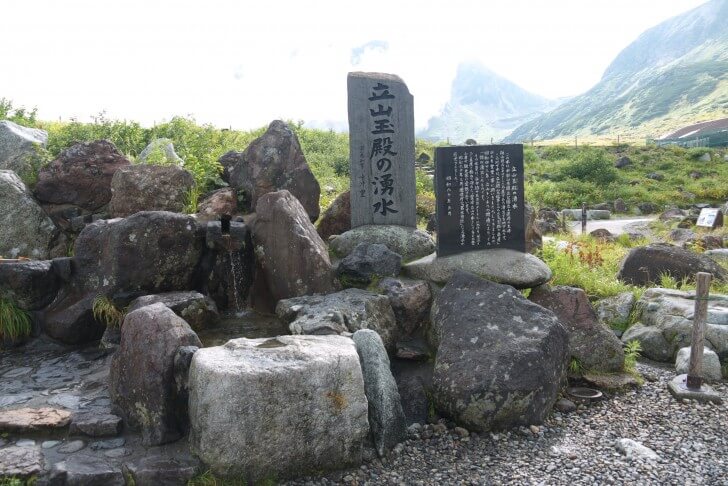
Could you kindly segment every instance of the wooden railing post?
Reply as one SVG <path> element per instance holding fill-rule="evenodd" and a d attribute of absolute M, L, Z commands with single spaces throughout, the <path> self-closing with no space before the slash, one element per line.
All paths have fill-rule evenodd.
<path fill-rule="evenodd" d="M 704 340 L 707 315 L 709 293 L 712 276 L 710 273 L 700 272 L 696 276 L 696 280 L 697 286 L 696 291 L 692 335 L 691 348 L 687 384 L 688 388 L 695 389 L 700 389 L 703 383 L 703 376 L 702 367 L 704 347 Z"/>

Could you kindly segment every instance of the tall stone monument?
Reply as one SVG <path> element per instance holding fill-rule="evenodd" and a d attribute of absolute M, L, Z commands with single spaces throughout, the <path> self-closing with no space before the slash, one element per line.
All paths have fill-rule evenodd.
<path fill-rule="evenodd" d="M 485 145 L 479 146 L 437 147 L 435 154 L 435 179 L 437 234 L 437 256 L 443 256 L 486 248 L 507 248 L 524 252 L 525 246 L 523 145 Z"/>
<path fill-rule="evenodd" d="M 351 206 L 352 229 L 364 225 L 393 225 L 416 227 L 416 201 L 413 98 L 404 82 L 394 74 L 353 72 L 348 74 L 348 111 L 350 142 Z"/>

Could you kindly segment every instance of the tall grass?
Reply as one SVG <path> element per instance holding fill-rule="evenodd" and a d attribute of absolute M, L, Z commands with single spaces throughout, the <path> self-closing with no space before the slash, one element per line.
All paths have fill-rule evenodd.
<path fill-rule="evenodd" d="M 20 308 L 12 301 L 6 298 L 0 298 L 0 338 L 12 340 L 24 337 L 29 336 L 32 330 L 31 319 L 29 313 Z"/>

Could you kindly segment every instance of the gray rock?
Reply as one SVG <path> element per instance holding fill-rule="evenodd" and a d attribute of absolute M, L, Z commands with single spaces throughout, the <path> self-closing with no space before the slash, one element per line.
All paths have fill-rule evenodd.
<path fill-rule="evenodd" d="M 186 401 L 180 397 L 174 379 L 174 359 L 179 346 L 201 346 L 200 340 L 187 323 L 162 304 L 158 303 L 138 309 L 126 315 L 122 327 L 122 335 L 119 349 L 112 358 L 110 376 L 110 390 L 112 401 L 130 427 L 141 429 L 144 445 L 158 445 L 179 439 L 186 427 Z"/>
<path fill-rule="evenodd" d="M 304 295 L 334 291 L 333 273 L 327 247 L 316 231 L 301 203 L 287 190 L 265 193 L 257 200 L 256 217 L 252 225 L 254 249 L 257 261 L 261 265 L 267 288 L 274 301 Z"/>
<path fill-rule="evenodd" d="M 439 343 L 433 379 L 433 396 L 436 408 L 469 430 L 482 431 L 541 423 L 556 401 L 561 384 L 565 380 L 568 357 L 568 334 L 552 312 L 527 300 L 512 287 L 491 282 L 463 272 L 457 272 L 435 299 L 432 320 Z"/>
<path fill-rule="evenodd" d="M 34 129 L 21 126 L 9 120 L 1 120 L 0 125 L 0 170 L 10 170 L 15 172 L 21 179 L 27 183 L 34 181 L 43 159 L 41 149 L 47 145 L 48 133 L 39 129 Z"/>
<path fill-rule="evenodd" d="M 256 208 L 260 197 L 271 192 L 286 190 L 300 201 L 310 221 L 317 221 L 320 211 L 319 203 L 320 193 L 320 186 L 308 165 L 296 135 L 283 121 L 275 120 L 269 126 L 267 130 L 262 136 L 250 143 L 244 152 L 229 152 L 219 160 L 225 169 L 223 177 L 227 177 L 230 184 L 237 192 L 244 211 L 249 212 Z"/>
<path fill-rule="evenodd" d="M 119 448 L 125 445 L 126 439 L 120 436 L 119 438 L 97 441 L 90 444 L 90 449 L 95 451 L 104 450 L 110 450 L 114 449 Z"/>
<path fill-rule="evenodd" d="M 189 368 L 194 354 L 199 348 L 195 346 L 181 346 L 176 351 L 174 359 L 174 380 L 179 394 L 184 393 L 188 390 Z"/>
<path fill-rule="evenodd" d="M 634 294 L 631 292 L 625 292 L 614 296 L 603 299 L 597 302 L 595 306 L 595 310 L 599 320 L 608 326 L 613 327 L 617 327 L 625 325 L 629 320 L 632 309 L 636 301 Z"/>
<path fill-rule="evenodd" d="M 31 446 L 27 447 L 21 446 L 10 446 L 0 449 L 0 478 L 8 478 L 27 479 L 42 472 L 44 468 L 44 461 L 40 446 Z"/>
<path fill-rule="evenodd" d="M 79 451 L 83 449 L 86 445 L 83 440 L 74 440 L 65 443 L 58 448 L 57 451 L 64 454 L 71 454 Z"/>
<path fill-rule="evenodd" d="M 352 333 L 360 329 L 370 329 L 377 332 L 388 349 L 392 350 L 401 333 L 398 327 L 389 299 L 385 296 L 358 289 L 347 289 L 341 292 L 325 295 L 305 296 L 281 300 L 276 307 L 276 313 L 284 322 L 288 323 L 291 334 L 323 335 L 330 334 Z"/>
<path fill-rule="evenodd" d="M 569 351 L 571 356 L 579 361 L 585 370 L 601 372 L 617 372 L 622 371 L 624 364 L 624 354 L 621 342 L 607 326 L 599 321 L 592 307 L 586 294 L 582 289 L 562 286 L 550 288 L 545 285 L 532 290 L 528 299 L 552 311 L 566 329 L 569 335 Z"/>
<path fill-rule="evenodd" d="M 637 314 L 640 324 L 630 327 L 622 337 L 622 341 L 627 342 L 633 339 L 639 340 L 643 348 L 642 355 L 657 361 L 672 362 L 679 349 L 690 346 L 692 333 L 695 293 L 656 288 L 646 290 L 637 304 Z M 708 310 L 705 334 L 705 344 L 716 352 L 721 360 L 728 360 L 728 295 L 712 294 L 708 303 Z"/>
<path fill-rule="evenodd" d="M 708 152 L 706 152 L 699 157 L 698 160 L 702 162 L 709 162 L 711 159 L 711 154 Z"/>
<path fill-rule="evenodd" d="M 589 209 L 587 212 L 587 220 L 607 220 L 611 218 L 611 212 L 608 210 Z M 568 219 L 581 220 L 582 209 L 563 209 L 562 214 Z"/>
<path fill-rule="evenodd" d="M 699 272 L 705 272 L 712 273 L 714 278 L 723 281 L 728 280 L 728 272 L 708 257 L 688 251 L 678 247 L 666 244 L 657 243 L 646 246 L 633 248 L 622 262 L 617 278 L 633 285 L 645 286 L 659 281 L 662 274 L 669 274 L 678 281 L 683 279 L 694 280 L 695 274 Z"/>
<path fill-rule="evenodd" d="M 112 466 L 106 459 L 95 456 L 80 454 L 69 456 L 65 461 L 54 464 L 51 473 L 51 480 L 52 484 L 62 484 L 84 486 L 125 486 L 125 481 L 120 467 Z"/>
<path fill-rule="evenodd" d="M 576 410 L 576 405 L 570 400 L 563 398 L 556 401 L 555 407 L 559 412 L 564 413 L 570 413 Z"/>
<path fill-rule="evenodd" d="M 55 297 L 58 291 L 60 280 L 52 269 L 51 261 L 20 261 L 22 262 L 0 264 L 0 297 L 11 300 L 20 308 L 26 310 L 37 310 L 49 304 Z"/>
<path fill-rule="evenodd" d="M 617 160 L 614 165 L 616 168 L 620 168 L 620 169 L 632 164 L 632 162 L 630 158 L 626 156 L 622 156 L 617 159 Z"/>
<path fill-rule="evenodd" d="M 379 456 L 384 457 L 392 448 L 405 439 L 406 424 L 397 384 L 390 370 L 390 362 L 385 348 L 380 337 L 376 332 L 366 329 L 355 331 L 352 338 L 360 358 L 367 401 L 369 406 L 368 413 L 370 430 Z"/>
<path fill-rule="evenodd" d="M 728 264 L 728 249 L 714 249 L 710 250 L 704 251 L 704 255 L 712 259 L 717 263 L 722 264 Z"/>
<path fill-rule="evenodd" d="M 279 480 L 311 472 L 355 466 L 361 462 L 363 442 L 368 432 L 367 403 L 359 358 L 352 340 L 342 336 L 280 336 L 276 338 L 248 339 L 233 339 L 223 346 L 204 348 L 195 353 L 190 371 L 190 448 L 216 474 L 242 476 L 253 483 L 272 476 Z"/>
<path fill-rule="evenodd" d="M 126 217 L 141 211 L 167 211 L 180 213 L 184 212 L 189 191 L 195 186 L 195 181 L 191 173 L 176 165 L 159 166 L 155 165 L 134 165 L 126 167 L 122 167 L 114 173 L 111 183 L 112 196 L 109 205 L 109 211 L 112 217 Z"/>
<path fill-rule="evenodd" d="M 703 352 L 702 371 L 702 376 L 704 380 L 711 382 L 719 382 L 722 378 L 721 364 L 718 355 L 712 350 L 708 348 L 704 348 Z M 691 347 L 684 347 L 679 350 L 676 357 L 675 367 L 677 375 L 687 374 L 689 370 L 689 366 L 691 351 Z"/>
<path fill-rule="evenodd" d="M 384 245 L 392 251 L 402 256 L 403 261 L 406 262 L 423 257 L 435 251 L 435 243 L 431 236 L 425 232 L 414 228 L 390 225 L 367 225 L 357 227 L 335 237 L 330 241 L 330 246 L 334 253 L 342 258 L 348 255 L 361 243 L 380 244 Z"/>
<path fill-rule="evenodd" d="M 536 223 L 536 213 L 530 204 L 525 204 L 525 213 L 524 218 L 526 222 L 525 236 L 526 240 L 526 251 L 530 253 L 535 253 L 542 249 L 542 235 L 538 225 Z"/>
<path fill-rule="evenodd" d="M 378 244 L 360 243 L 351 253 L 341 260 L 337 268 L 337 276 L 345 286 L 366 286 L 378 277 L 395 277 L 400 273 L 402 257 L 391 251 L 384 245 Z"/>
<path fill-rule="evenodd" d="M 616 213 L 626 213 L 628 209 L 623 199 L 619 198 L 614 201 L 614 209 Z"/>
<path fill-rule="evenodd" d="M 0 255 L 6 258 L 16 258 L 21 256 L 36 259 L 45 259 L 49 257 L 51 246 L 57 234 L 57 228 L 34 199 L 20 178 L 11 170 L 0 170 L 0 226 L 2 230 L 0 234 Z"/>
<path fill-rule="evenodd" d="M 386 278 L 379 282 L 377 292 L 385 295 L 389 298 L 398 326 L 406 336 L 428 323 L 433 297 L 429 282 L 421 280 L 414 280 L 399 278 Z"/>
<path fill-rule="evenodd" d="M 175 151 L 172 140 L 164 138 L 160 138 L 154 140 L 148 144 L 145 148 L 139 155 L 137 160 L 139 164 L 166 165 L 173 165 L 182 166 L 184 162 Z"/>
<path fill-rule="evenodd" d="M 142 486 L 173 486 L 186 485 L 198 472 L 200 468 L 199 462 L 190 457 L 182 457 L 176 456 L 172 458 L 161 455 L 144 457 L 135 462 L 132 462 L 125 465 L 125 471 L 133 480 L 135 485 Z"/>
<path fill-rule="evenodd" d="M 458 270 L 472 273 L 486 279 L 513 286 L 517 288 L 533 288 L 550 280 L 552 276 L 551 270 L 543 261 L 533 255 L 508 249 L 488 249 L 459 254 L 438 258 L 434 253 L 404 266 L 403 273 L 413 278 L 425 280 L 440 284 L 446 284 Z"/>
<path fill-rule="evenodd" d="M 616 441 L 615 446 L 618 451 L 627 457 L 627 459 L 638 459 L 657 460 L 659 457 L 653 450 L 636 441 L 625 438 L 621 438 Z"/>
<path fill-rule="evenodd" d="M 195 291 L 177 291 L 139 297 L 133 301 L 128 307 L 127 312 L 131 312 L 140 308 L 156 303 L 161 303 L 168 307 L 191 326 L 193 330 L 198 330 L 213 327 L 219 322 L 219 316 L 216 304 L 211 298 L 203 295 Z"/>
<path fill-rule="evenodd" d="M 120 417 L 111 413 L 100 411 L 95 411 L 86 411 L 74 414 L 69 430 L 70 434 L 83 434 L 92 437 L 101 437 L 116 436 L 121 432 L 122 422 Z"/>

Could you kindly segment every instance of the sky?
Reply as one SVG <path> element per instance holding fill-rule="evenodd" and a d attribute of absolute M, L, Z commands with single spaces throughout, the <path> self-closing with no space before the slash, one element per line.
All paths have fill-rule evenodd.
<path fill-rule="evenodd" d="M 450 87 L 459 62 L 475 60 L 533 93 L 552 98 L 578 95 L 595 85 L 613 58 L 646 29 L 701 4 L 706 0 L 490 0 L 389 1 L 375 2 L 340 0 L 201 1 L 197 0 L 3 0 L 0 27 L 0 97 L 27 108 L 37 107 L 40 119 L 87 120 L 104 110 L 109 118 L 135 120 L 148 127 L 177 115 L 191 115 L 199 122 L 237 129 L 258 128 L 275 119 L 304 120 L 308 126 L 346 128 L 346 76 L 349 71 L 391 72 L 403 78 L 414 96 L 416 128 L 425 128 L 429 118 L 436 115 L 449 98 Z"/>

